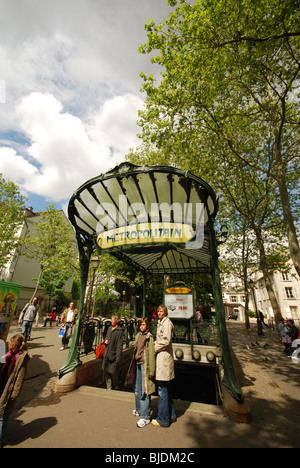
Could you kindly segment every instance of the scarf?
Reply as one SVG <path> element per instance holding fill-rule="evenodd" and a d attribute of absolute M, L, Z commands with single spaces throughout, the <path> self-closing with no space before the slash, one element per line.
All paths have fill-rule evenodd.
<path fill-rule="evenodd" d="M 140 335 L 136 344 L 136 346 L 135 359 L 137 364 L 143 364 L 144 362 L 144 358 L 143 354 L 146 340 L 147 338 L 148 332 L 144 334 L 140 333 Z"/>

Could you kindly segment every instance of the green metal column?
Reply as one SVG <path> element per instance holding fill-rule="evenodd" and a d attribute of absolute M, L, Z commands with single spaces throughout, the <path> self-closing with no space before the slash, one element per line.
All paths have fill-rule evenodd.
<path fill-rule="evenodd" d="M 74 326 L 73 336 L 69 352 L 65 364 L 59 369 L 58 373 L 60 378 L 65 374 L 73 371 L 77 366 L 81 365 L 78 349 L 80 333 L 82 327 L 84 304 L 85 295 L 87 283 L 89 268 L 90 260 L 93 249 L 93 243 L 90 241 L 87 242 L 86 247 L 84 247 L 82 239 L 78 234 L 77 239 L 79 252 L 81 285 L 80 290 L 80 301 L 79 305 L 77 318 L 75 328 Z"/>
<path fill-rule="evenodd" d="M 218 335 L 222 353 L 222 362 L 224 371 L 223 384 L 238 402 L 243 402 L 244 398 L 240 384 L 237 378 L 232 359 L 228 338 L 226 327 L 224 307 L 222 297 L 220 276 L 218 264 L 217 242 L 212 220 L 211 219 L 209 224 L 210 240 L 211 264 L 211 270 L 213 290 L 214 295 L 217 324 Z"/>
<path fill-rule="evenodd" d="M 146 316 L 146 288 L 147 276 L 148 275 L 144 274 L 143 291 L 143 315 L 142 315 L 144 319 Z"/>

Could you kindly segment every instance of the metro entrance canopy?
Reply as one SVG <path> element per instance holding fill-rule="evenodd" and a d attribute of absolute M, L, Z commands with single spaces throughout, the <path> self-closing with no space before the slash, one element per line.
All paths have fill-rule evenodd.
<path fill-rule="evenodd" d="M 206 182 L 190 173 L 172 167 L 152 166 L 137 166 L 127 163 L 123 163 L 112 171 L 88 181 L 75 192 L 69 203 L 69 218 L 83 242 L 92 242 L 100 253 L 107 252 L 133 266 L 144 273 L 157 274 L 208 272 L 210 268 L 209 240 L 207 227 L 209 222 L 214 219 L 218 209 L 218 204 L 214 192 Z"/>
<path fill-rule="evenodd" d="M 224 372 L 223 383 L 238 402 L 243 400 L 242 392 L 234 370 L 227 335 L 218 266 L 217 237 L 214 228 L 214 223 L 218 208 L 217 198 L 212 188 L 202 179 L 187 171 L 183 171 L 173 167 L 159 166 L 138 166 L 125 162 L 106 173 L 86 182 L 71 197 L 68 210 L 69 218 L 75 229 L 80 258 L 81 276 L 81 296 L 77 324 L 67 362 L 59 371 L 60 376 L 71 371 L 80 364 L 77 351 L 79 335 L 83 317 L 84 301 L 91 255 L 96 252 L 100 255 L 108 253 L 136 268 L 144 274 L 146 280 L 147 275 L 162 274 L 209 273 L 212 279 L 215 311 Z"/>

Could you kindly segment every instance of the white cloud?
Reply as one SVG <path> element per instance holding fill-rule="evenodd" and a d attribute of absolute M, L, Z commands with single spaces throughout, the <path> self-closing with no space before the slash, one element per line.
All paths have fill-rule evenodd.
<path fill-rule="evenodd" d="M 141 72 L 157 74 L 157 69 L 151 64 L 148 56 L 138 53 L 137 49 L 146 39 L 145 24 L 150 17 L 157 22 L 167 15 L 170 10 L 166 0 L 96 0 L 53 0 L 49 2 L 38 0 L 16 0 L 12 1 L 0 0 L 0 79 L 5 86 L 5 103 L 0 103 L 0 170 L 5 178 L 10 178 L 18 183 L 24 192 L 45 196 L 48 201 L 59 202 L 69 197 L 71 192 L 86 180 L 113 167 L 122 160 L 130 147 L 134 146 L 139 129 L 136 125 L 137 111 L 142 108 L 144 96 L 140 95 L 141 80 L 139 76 Z"/>
<path fill-rule="evenodd" d="M 88 179 L 107 171 L 122 161 L 130 145 L 134 146 L 138 141 L 135 137 L 136 127 L 137 110 L 141 105 L 139 98 L 131 95 L 119 96 L 107 101 L 95 115 L 91 116 L 90 124 L 85 126 L 79 118 L 63 111 L 63 106 L 54 96 L 47 94 L 33 93 L 23 98 L 16 110 L 19 117 L 22 130 L 31 143 L 27 150 L 27 154 L 22 156 L 12 149 L 4 147 L 0 148 L 0 171 L 12 180 L 21 183 L 23 190 L 39 195 L 55 202 L 68 199 L 77 187 Z"/>
<path fill-rule="evenodd" d="M 136 134 L 138 129 L 137 128 L 136 123 L 138 116 L 138 110 L 142 108 L 143 102 L 140 98 L 131 94 L 127 94 L 123 96 L 118 96 L 106 101 L 100 109 L 93 117 L 93 123 L 88 126 L 88 131 L 93 140 L 110 148 L 124 156 L 130 147 L 135 145 L 137 141 Z"/>

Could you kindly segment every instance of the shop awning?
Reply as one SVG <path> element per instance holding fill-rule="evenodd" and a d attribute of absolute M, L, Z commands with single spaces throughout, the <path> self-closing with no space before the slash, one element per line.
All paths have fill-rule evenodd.
<path fill-rule="evenodd" d="M 123 163 L 107 173 L 89 180 L 74 193 L 69 203 L 69 218 L 83 242 L 88 239 L 93 241 L 95 248 L 99 254 L 109 253 L 131 265 L 144 273 L 159 274 L 204 272 L 209 271 L 210 263 L 208 232 L 208 222 L 215 218 L 219 206 L 214 191 L 205 181 L 189 172 L 170 167 L 158 166 L 138 166 L 128 163 Z"/>

